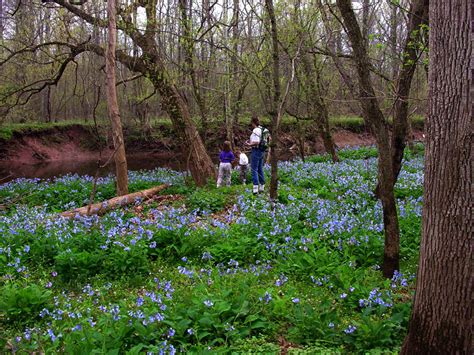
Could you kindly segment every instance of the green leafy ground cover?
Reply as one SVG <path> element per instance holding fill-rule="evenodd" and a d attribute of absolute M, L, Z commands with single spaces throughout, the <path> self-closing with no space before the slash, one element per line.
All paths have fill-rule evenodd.
<path fill-rule="evenodd" d="M 410 311 L 419 243 L 422 200 L 423 163 L 420 155 L 407 152 L 397 188 L 401 233 L 401 271 L 391 280 L 384 280 L 379 269 L 383 253 L 382 207 L 371 195 L 376 183 L 376 152 L 374 148 L 341 151 L 342 163 L 332 164 L 327 157 L 310 157 L 308 161 L 282 162 L 280 166 L 280 195 L 278 204 L 273 211 L 266 195 L 252 196 L 249 186 L 236 185 L 218 190 L 211 185 L 201 189 L 186 185 L 183 174 L 163 169 L 130 173 L 130 188 L 134 191 L 165 183 L 174 184 L 164 194 L 181 194 L 182 198 L 168 204 L 137 202 L 143 209 L 132 206 L 106 214 L 69 220 L 58 217 L 57 212 L 87 204 L 93 178 L 70 175 L 46 181 L 21 179 L 0 185 L 0 198 L 7 209 L 0 212 L 0 316 L 1 348 L 7 351 L 80 354 L 203 353 L 279 353 L 282 346 L 297 354 L 332 353 L 389 353 L 398 351 L 405 333 Z M 97 200 L 103 200 L 114 196 L 113 178 L 99 178 Z"/>

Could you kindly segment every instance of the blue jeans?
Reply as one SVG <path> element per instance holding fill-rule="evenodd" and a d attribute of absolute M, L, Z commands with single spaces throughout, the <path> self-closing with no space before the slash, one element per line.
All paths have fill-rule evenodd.
<path fill-rule="evenodd" d="M 251 173 L 253 185 L 264 185 L 265 183 L 264 175 L 263 170 L 263 165 L 264 153 L 261 149 L 257 148 L 252 148 L 251 153 Z"/>

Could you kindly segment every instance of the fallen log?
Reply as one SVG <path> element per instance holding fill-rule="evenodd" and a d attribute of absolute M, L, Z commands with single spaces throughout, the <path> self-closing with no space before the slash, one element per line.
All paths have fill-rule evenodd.
<path fill-rule="evenodd" d="M 77 215 L 85 216 L 90 215 L 100 215 L 106 212 L 115 208 L 124 206 L 130 204 L 135 203 L 137 199 L 146 199 L 151 197 L 171 185 L 164 184 L 159 186 L 133 193 L 122 196 L 120 196 L 98 203 L 86 206 L 72 210 L 63 212 L 60 215 L 67 218 L 73 218 Z"/>

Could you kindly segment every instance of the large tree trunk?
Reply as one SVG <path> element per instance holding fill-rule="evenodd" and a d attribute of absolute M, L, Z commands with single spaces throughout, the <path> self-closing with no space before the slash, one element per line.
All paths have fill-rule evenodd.
<path fill-rule="evenodd" d="M 161 96 L 162 100 L 162 106 L 168 113 L 172 121 L 174 129 L 182 141 L 180 143 L 185 154 L 185 163 L 191 174 L 195 183 L 199 186 L 205 185 L 209 179 L 215 179 L 216 175 L 214 164 L 209 156 L 197 129 L 192 119 L 186 104 L 175 86 L 169 83 L 159 70 L 150 75 L 150 79 Z"/>
<path fill-rule="evenodd" d="M 373 87 L 370 75 L 370 62 L 361 32 L 360 28 L 352 8 L 352 2 L 349 0 L 337 0 L 337 4 L 340 10 L 353 51 L 353 55 L 358 75 L 359 89 L 359 99 L 361 107 L 364 113 L 364 118 L 376 138 L 376 142 L 378 149 L 378 176 L 380 196 L 383 209 L 384 230 L 385 236 L 384 253 L 384 257 L 382 270 L 385 277 L 391 278 L 396 270 L 399 270 L 399 253 L 400 249 L 399 240 L 399 232 L 398 219 L 394 194 L 394 180 L 392 166 L 390 139 L 389 128 L 381 110 Z"/>
<path fill-rule="evenodd" d="M 215 167 L 206 150 L 195 124 L 192 119 L 187 105 L 183 98 L 176 87 L 173 83 L 164 64 L 163 59 L 159 54 L 155 38 L 155 36 L 158 26 L 156 19 L 156 1 L 149 1 L 146 6 L 147 22 L 144 37 L 136 36 L 138 43 L 146 55 L 146 60 L 141 63 L 142 70 L 146 73 L 156 89 L 161 96 L 163 108 L 167 111 L 173 123 L 174 128 L 181 140 L 183 150 L 187 156 L 185 162 L 196 184 L 200 186 L 205 185 L 210 178 L 215 179 Z"/>
<path fill-rule="evenodd" d="M 426 123 L 427 143 L 425 157 L 426 164 L 424 190 L 423 228 L 416 291 L 408 335 L 402 348 L 401 354 L 471 354 L 473 350 L 472 335 L 472 238 L 473 234 L 472 193 L 473 152 L 472 141 L 472 96 L 468 96 L 473 89 L 473 73 L 469 79 L 469 64 L 472 59 L 472 44 L 468 2 L 464 0 L 432 0 L 430 6 L 430 66 L 429 83 L 430 111 Z M 474 2 L 469 5 L 474 11 Z"/>
<path fill-rule="evenodd" d="M 106 55 L 106 81 L 107 105 L 109 118 L 111 122 L 114 147 L 114 159 L 116 168 L 117 190 L 117 195 L 120 196 L 128 194 L 128 172 L 127 165 L 121 120 L 117 100 L 115 69 L 115 61 L 116 37 L 117 33 L 116 26 L 116 5 L 115 0 L 107 1 L 108 29 L 108 39 Z"/>

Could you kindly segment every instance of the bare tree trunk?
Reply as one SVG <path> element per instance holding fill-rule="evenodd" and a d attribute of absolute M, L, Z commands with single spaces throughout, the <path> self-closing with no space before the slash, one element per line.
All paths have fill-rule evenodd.
<path fill-rule="evenodd" d="M 174 129 L 182 140 L 181 145 L 185 154 L 186 166 L 190 171 L 194 181 L 199 186 L 205 185 L 209 179 L 214 179 L 216 174 L 214 165 L 208 154 L 197 129 L 192 119 L 186 104 L 175 86 L 167 82 L 161 71 L 155 72 L 153 71 L 149 78 L 161 96 L 163 107 L 169 115 L 173 123 Z"/>
<path fill-rule="evenodd" d="M 241 110 L 243 98 L 244 98 L 245 90 L 248 84 L 249 80 L 247 74 L 242 74 L 246 76 L 243 78 L 239 84 L 239 88 L 238 88 L 236 96 L 234 100 L 234 105 L 232 105 L 232 111 L 233 123 L 238 125 L 239 121 L 239 117 Z"/>
<path fill-rule="evenodd" d="M 223 113 L 225 125 L 226 133 L 226 139 L 231 142 L 231 146 L 234 147 L 233 126 L 233 119 L 231 111 L 232 102 L 231 85 L 232 70 L 231 55 L 227 52 L 223 56 L 224 66 L 223 87 Z M 222 35 L 224 44 L 227 48 L 229 45 L 229 41 L 230 37 L 229 33 L 229 29 L 232 28 L 234 18 L 232 16 L 229 28 L 228 30 L 228 22 L 229 0 L 223 0 L 223 20 L 225 27 Z"/>
<path fill-rule="evenodd" d="M 392 169 L 393 169 L 393 184 L 396 183 L 401 167 L 408 134 L 410 130 L 410 125 L 408 112 L 409 104 L 408 100 L 410 92 L 412 81 L 419 58 L 419 54 L 416 48 L 416 41 L 420 41 L 423 33 L 421 26 L 428 24 L 428 12 L 429 0 L 413 0 L 409 14 L 409 20 L 407 33 L 402 54 L 402 61 L 397 80 L 396 96 L 394 105 L 393 128 L 391 139 Z M 375 193 L 378 197 L 380 193 L 380 182 L 375 189 Z"/>
<path fill-rule="evenodd" d="M 394 79 L 398 77 L 399 62 L 398 57 L 398 50 L 397 46 L 398 38 L 398 5 L 394 3 L 390 0 L 387 0 L 388 4 L 390 8 L 390 26 L 389 41 L 390 53 L 391 57 L 390 59 L 391 65 L 391 69 L 392 73 L 391 74 Z"/>
<path fill-rule="evenodd" d="M 203 134 L 206 134 L 205 130 L 207 130 L 207 111 L 205 99 L 201 92 L 196 73 L 194 59 L 194 45 L 192 35 L 192 18 L 188 15 L 189 7 L 192 3 L 187 0 L 179 0 L 179 6 L 181 14 L 181 28 L 183 32 L 183 36 L 181 40 L 181 45 L 185 63 L 185 73 L 190 77 L 194 95 L 201 117 L 201 121 L 205 129 Z"/>
<path fill-rule="evenodd" d="M 208 88 L 211 75 L 209 73 L 214 50 L 213 43 L 213 36 L 211 28 L 211 20 L 212 16 L 210 2 L 209 0 L 202 0 L 202 7 L 201 22 L 203 26 L 203 31 L 208 35 L 209 43 L 204 41 L 200 44 L 201 48 L 201 54 L 200 52 L 201 62 L 203 67 L 201 72 L 199 78 L 202 82 L 201 95 L 205 101 L 207 97 L 207 89 L 204 89 L 204 86 Z M 203 139 L 206 140 L 208 132 L 209 125 L 208 120 L 209 109 L 207 106 L 206 111 L 206 115 L 201 115 L 201 126 Z"/>
<path fill-rule="evenodd" d="M 4 17 L 3 4 L 3 0 L 0 0 L 0 41 L 3 41 L 4 29 Z"/>
<path fill-rule="evenodd" d="M 271 143 L 271 154 L 270 159 L 271 171 L 270 194 L 270 198 L 272 201 L 276 201 L 278 194 L 278 166 L 279 120 L 279 106 L 281 98 L 280 71 L 279 66 L 280 67 L 278 41 L 278 34 L 275 14 L 274 9 L 273 0 L 265 0 L 265 5 L 270 21 L 270 26 L 272 45 L 272 68 L 273 90 L 273 96 L 270 101 L 270 113 L 272 120 L 272 127 L 271 132 L 272 136 Z"/>
<path fill-rule="evenodd" d="M 238 43 L 239 31 L 238 27 L 239 19 L 239 0 L 233 0 L 233 12 L 231 21 L 232 35 L 232 51 L 230 67 L 232 82 L 232 92 L 236 92 L 236 88 L 239 84 L 238 64 L 237 60 L 238 52 Z M 235 145 L 234 132 L 234 126 L 236 117 L 238 114 L 240 102 L 240 96 L 244 93 L 239 89 L 236 93 L 229 95 L 232 99 L 230 111 L 228 114 L 228 121 L 226 124 L 226 134 L 227 138 L 231 143 L 233 149 Z"/>
<path fill-rule="evenodd" d="M 473 72 L 469 70 L 469 63 L 473 61 L 471 33 L 473 29 L 469 11 L 474 11 L 474 3 L 461 0 L 432 0 L 430 4 L 430 66 L 429 83 L 430 111 L 426 123 L 427 140 L 425 158 L 424 200 L 420 257 L 413 310 L 409 326 L 409 331 L 400 354 L 471 354 L 473 350 L 472 325 L 472 299 L 473 291 L 472 274 L 472 237 L 474 233 L 474 220 L 472 212 L 472 181 L 473 163 L 472 128 L 473 107 L 472 103 L 473 83 Z"/>
<path fill-rule="evenodd" d="M 370 0 L 363 0 L 361 1 L 362 5 L 362 36 L 363 44 L 367 52 L 369 44 L 370 24 L 370 6 L 371 8 Z"/>
<path fill-rule="evenodd" d="M 237 59 L 244 50 L 244 45 L 242 40 L 241 42 L 239 23 L 240 4 L 239 0 L 234 0 L 234 5 L 232 23 L 233 51 L 232 60 L 233 82 L 233 89 L 236 93 L 233 99 L 233 104 L 231 108 L 231 112 L 233 125 L 238 124 L 240 111 L 242 106 L 242 102 L 246 88 L 249 81 L 249 75 L 243 71 L 239 73 L 240 66 Z M 241 43 L 241 47 L 239 51 L 239 43 Z"/>
<path fill-rule="evenodd" d="M 338 162 L 339 160 L 336 152 L 335 145 L 330 129 L 329 122 L 329 112 L 323 96 L 323 91 L 321 84 L 320 67 L 318 67 L 318 61 L 315 56 L 311 57 L 309 53 L 303 55 L 301 61 L 302 61 L 303 77 L 299 81 L 304 82 L 308 88 L 304 90 L 307 94 L 307 107 L 310 108 L 310 116 L 314 119 L 325 148 L 326 152 L 331 155 L 333 162 Z M 294 21 L 299 23 L 299 27 L 298 34 L 300 38 L 305 39 L 306 44 L 304 49 L 308 52 L 311 45 L 308 34 L 304 32 L 304 23 L 301 18 L 300 8 L 301 4 L 298 0 L 295 4 Z M 299 89 L 301 86 L 301 82 L 298 87 Z M 313 63 L 311 60 L 313 57 Z"/>
<path fill-rule="evenodd" d="M 406 141 L 407 134 L 409 130 L 408 101 L 412 81 L 419 58 L 419 54 L 414 43 L 421 40 L 422 34 L 421 25 L 428 25 L 428 16 L 429 0 L 413 0 L 409 15 L 409 20 L 406 38 L 402 55 L 402 61 L 397 82 L 397 87 L 393 123 L 392 146 L 392 161 L 394 178 L 392 183 L 396 183 L 401 167 Z"/>
<path fill-rule="evenodd" d="M 172 82 L 157 51 L 156 43 L 145 37 L 139 45 L 146 54 L 146 62 L 141 58 L 135 58 L 128 56 L 122 52 L 117 52 L 116 54 L 121 62 L 131 70 L 145 74 L 161 96 L 161 104 L 164 110 L 168 113 L 183 150 L 185 156 L 187 154 L 186 163 L 196 184 L 201 186 L 207 183 L 208 179 L 215 178 L 215 167 L 206 150 L 195 124 L 192 119 L 185 101 L 179 93 L 177 88 Z M 99 55 L 104 56 L 104 50 L 100 47 L 89 43 L 86 45 L 82 45 L 74 50 L 79 53 L 86 50 L 95 52 Z M 154 36 L 155 31 L 149 32 Z"/>
<path fill-rule="evenodd" d="M 41 106 L 42 116 L 47 123 L 51 122 L 51 87 L 49 86 L 41 93 Z M 41 32 L 40 36 L 40 40 L 42 43 L 50 40 L 50 20 L 49 11 L 45 11 L 42 25 L 44 26 Z M 45 49 L 48 54 L 49 48 Z"/>
<path fill-rule="evenodd" d="M 51 116 L 51 87 L 49 86 L 43 90 L 42 95 L 42 115 L 47 123 L 51 122 L 52 117 Z"/>
<path fill-rule="evenodd" d="M 323 121 L 321 133 L 320 133 L 325 149 L 326 152 L 331 155 L 331 160 L 332 158 L 333 163 L 339 162 L 340 161 L 336 151 L 336 148 L 335 143 L 330 130 L 329 123 L 329 117 L 327 109 L 325 109 L 322 114 L 322 116 L 321 120 Z"/>
<path fill-rule="evenodd" d="M 322 90 L 319 84 L 320 78 L 319 73 L 315 72 L 307 56 L 303 56 L 302 60 L 305 73 L 308 81 L 309 97 L 309 101 L 311 109 L 311 114 L 313 117 L 318 128 L 319 133 L 324 145 L 326 152 L 331 155 L 333 162 L 339 162 L 339 158 L 336 151 L 334 141 L 330 131 L 329 120 L 329 113 L 326 105 L 322 97 Z"/>
<path fill-rule="evenodd" d="M 361 32 L 360 28 L 352 8 L 352 4 L 350 0 L 336 0 L 341 13 L 352 48 L 358 76 L 359 88 L 359 100 L 364 113 L 364 117 L 370 127 L 372 132 L 375 136 L 378 149 L 378 177 L 380 192 L 380 197 L 383 208 L 383 215 L 385 238 L 384 248 L 383 275 L 388 278 L 391 278 L 396 270 L 399 270 L 399 252 L 400 252 L 398 219 L 394 191 L 394 186 L 389 129 L 388 125 L 378 103 L 370 76 L 370 62 Z"/>
<path fill-rule="evenodd" d="M 128 173 L 122 127 L 117 99 L 115 69 L 115 53 L 117 36 L 116 21 L 116 5 L 115 0 L 109 0 L 107 3 L 108 27 L 108 37 L 106 55 L 106 81 L 107 101 L 108 115 L 111 122 L 114 147 L 114 159 L 116 168 L 117 190 L 117 195 L 120 196 L 128 194 Z"/>

